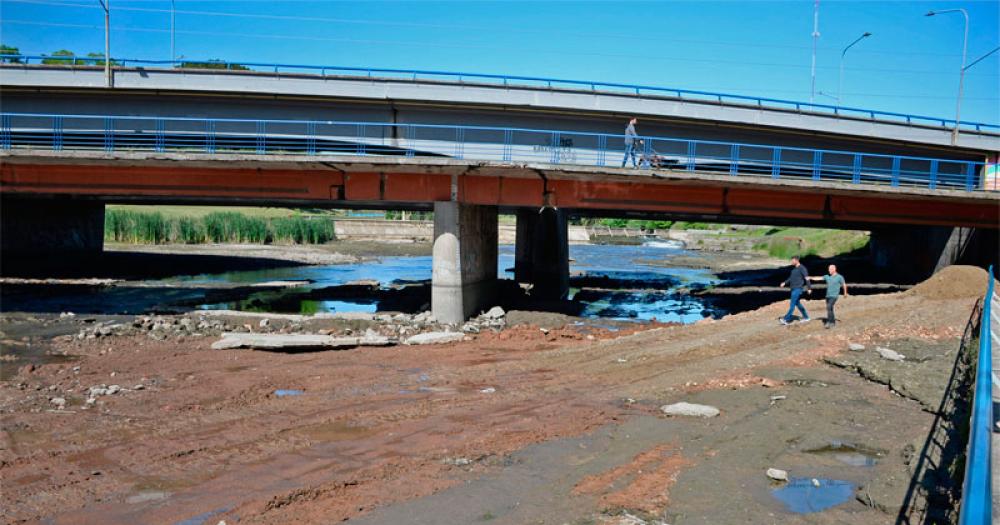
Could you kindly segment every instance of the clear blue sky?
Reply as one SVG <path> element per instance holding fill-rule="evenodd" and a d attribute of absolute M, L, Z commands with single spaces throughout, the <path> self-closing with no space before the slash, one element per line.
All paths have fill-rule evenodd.
<path fill-rule="evenodd" d="M 176 54 L 195 59 L 452 70 L 638 83 L 809 101 L 813 2 L 809 0 L 777 2 L 737 1 L 589 2 L 490 2 L 222 0 L 176 0 Z M 816 89 L 835 96 L 841 48 L 866 31 L 874 33 L 847 53 L 842 104 L 884 110 L 954 118 L 964 19 L 959 13 L 924 17 L 929 9 L 966 8 L 970 14 L 969 61 L 1000 45 L 1000 1 L 844 1 L 822 0 Z M 80 54 L 103 51 L 103 13 L 97 0 L 0 0 L 0 40 L 30 55 L 68 49 Z M 170 0 L 112 0 L 112 55 L 116 57 L 160 59 L 170 56 Z M 1000 123 L 1000 51 L 967 71 L 962 119 Z M 815 101 L 833 103 L 830 97 L 818 95 Z"/>

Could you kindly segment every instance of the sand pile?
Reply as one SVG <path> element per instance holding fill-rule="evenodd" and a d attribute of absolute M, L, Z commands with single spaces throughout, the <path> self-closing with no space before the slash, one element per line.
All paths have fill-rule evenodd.
<path fill-rule="evenodd" d="M 945 268 L 926 280 L 918 284 L 906 292 L 930 299 L 955 299 L 981 296 L 985 294 L 987 286 L 987 272 L 983 269 L 975 266 L 953 265 Z"/>

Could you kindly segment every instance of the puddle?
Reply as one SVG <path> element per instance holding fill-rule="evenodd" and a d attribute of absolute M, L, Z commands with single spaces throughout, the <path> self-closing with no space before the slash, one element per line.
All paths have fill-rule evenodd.
<path fill-rule="evenodd" d="M 162 500 L 169 497 L 171 493 L 160 491 L 143 491 L 125 498 L 126 503 L 133 504 Z"/>
<path fill-rule="evenodd" d="M 310 438 L 317 441 L 343 441 L 363 438 L 375 433 L 374 429 L 368 427 L 358 426 L 354 426 L 342 421 L 337 421 L 333 422 L 303 427 L 297 430 Z"/>
<path fill-rule="evenodd" d="M 784 504 L 785 508 L 791 512 L 799 514 L 814 513 L 845 503 L 853 497 L 855 490 L 855 485 L 847 481 L 819 478 L 817 487 L 813 482 L 813 478 L 791 478 L 789 482 L 783 486 L 772 491 L 773 497 Z"/>
<path fill-rule="evenodd" d="M 27 364 L 38 366 L 49 364 L 60 364 L 69 363 L 79 359 L 75 356 L 68 356 L 48 353 L 51 347 L 46 344 L 18 342 L 14 344 L 6 343 L 0 343 L 0 352 L 4 357 L 5 361 L 0 368 L 0 381 L 9 381 L 17 375 L 18 369 Z"/>
<path fill-rule="evenodd" d="M 274 391 L 274 395 L 278 397 L 294 396 L 298 396 L 304 393 L 302 390 L 290 389 L 279 389 Z"/>
<path fill-rule="evenodd" d="M 805 451 L 808 453 L 821 456 L 834 458 L 837 461 L 850 466 L 859 467 L 874 467 L 882 456 L 883 452 L 851 444 L 837 441 L 833 441 L 830 445 L 823 447 Z"/>

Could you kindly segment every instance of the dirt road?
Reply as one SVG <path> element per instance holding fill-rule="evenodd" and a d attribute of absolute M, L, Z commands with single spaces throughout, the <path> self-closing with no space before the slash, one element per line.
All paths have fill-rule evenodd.
<path fill-rule="evenodd" d="M 0 461 L 4 500 L 0 515 L 5 523 L 333 523 L 653 523 L 688 524 L 769 523 L 889 523 L 921 506 L 911 483 L 947 387 L 963 330 L 987 277 L 982 270 L 958 267 L 905 293 L 843 298 L 837 328 L 825 331 L 820 322 L 778 327 L 784 304 L 688 326 L 662 326 L 624 334 L 570 326 L 548 330 L 525 324 L 468 336 L 470 340 L 446 345 L 400 346 L 307 353 L 209 349 L 216 336 L 183 335 L 157 339 L 140 330 L 93 339 L 51 336 L 78 332 L 86 319 L 6 313 L 2 318 L 5 365 L 20 369 L 0 385 L 3 437 Z M 658 407 L 680 401 L 712 405 L 722 412 L 715 418 L 666 417 Z M 28 366 L 22 354 L 40 345 L 59 356 Z M 897 363 L 878 358 L 876 345 L 920 356 Z M 89 387 L 120 386 L 88 406 Z M 788 471 L 791 481 L 775 483 L 764 474 L 769 467 Z M 819 314 L 821 303 L 811 299 L 806 307 Z M 848 351 L 849 342 L 866 346 L 863 352 Z"/>

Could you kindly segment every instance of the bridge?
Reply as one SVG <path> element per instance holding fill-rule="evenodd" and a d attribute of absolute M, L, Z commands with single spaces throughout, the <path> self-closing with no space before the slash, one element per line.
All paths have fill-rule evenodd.
<path fill-rule="evenodd" d="M 431 209 L 436 212 L 432 309 L 439 319 L 457 322 L 492 302 L 497 256 L 497 213 L 517 213 L 516 278 L 536 285 L 533 294 L 561 298 L 568 289 L 567 216 L 580 215 L 681 218 L 727 222 L 809 225 L 872 230 L 875 258 L 888 266 L 904 261 L 917 272 L 928 273 L 941 265 L 962 260 L 982 261 L 995 259 L 1000 197 L 993 177 L 1000 137 L 989 124 L 961 124 L 957 146 L 950 146 L 951 123 L 879 115 L 845 116 L 841 110 L 822 112 L 806 105 L 793 109 L 724 100 L 706 101 L 644 94 L 580 93 L 553 88 L 529 88 L 406 79 L 369 79 L 292 75 L 293 82 L 356 90 L 352 99 L 339 100 L 328 92 L 302 102 L 289 100 L 288 73 L 269 74 L 121 68 L 111 91 L 97 69 L 6 65 L 0 69 L 5 104 L 0 119 L 0 195 L 3 199 L 3 252 L 8 253 L 102 249 L 104 202 L 247 204 L 389 209 Z M 459 93 L 469 88 L 519 96 L 536 89 L 552 96 L 543 104 L 526 104 L 513 115 L 507 103 L 478 104 L 473 112 Z M 640 114 L 639 168 L 621 167 L 624 139 L 619 130 L 625 114 Z M 284 87 L 284 98 L 268 99 L 239 90 L 249 76 L 265 78 L 263 91 Z M 422 109 L 416 98 L 428 101 L 443 87 L 459 106 Z M 411 99 L 379 96 L 379 82 L 414 91 Z M 440 123 L 446 115 L 457 120 L 468 111 L 470 123 Z M 553 122 L 549 128 L 521 126 L 542 120 Z M 258 110 L 265 116 L 250 118 L 230 116 Z M 589 109 L 562 107 L 574 98 Z M 372 92 L 381 102 L 359 101 Z M 311 118 L 289 118 L 311 109 Z M 499 126 L 479 124 L 483 120 L 505 123 Z M 372 120 L 342 118 L 346 113 Z"/>

